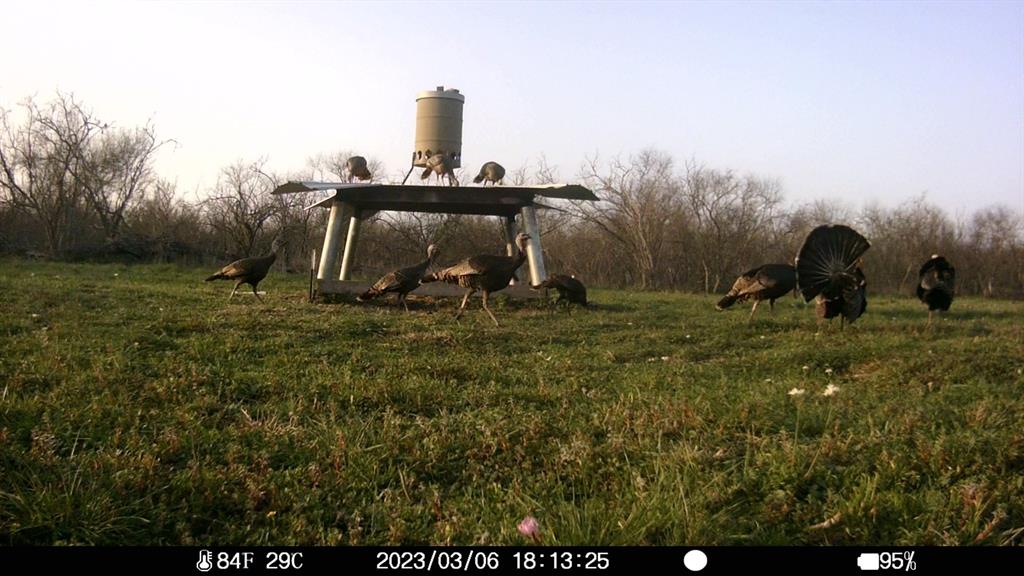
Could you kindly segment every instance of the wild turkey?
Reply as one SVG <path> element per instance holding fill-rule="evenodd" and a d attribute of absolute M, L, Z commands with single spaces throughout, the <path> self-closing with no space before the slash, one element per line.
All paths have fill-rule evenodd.
<path fill-rule="evenodd" d="M 458 285 L 468 290 L 456 315 L 456 320 L 461 316 L 472 294 L 478 291 L 482 291 L 482 304 L 484 309 L 498 327 L 499 323 L 487 305 L 489 294 L 503 289 L 507 287 L 517 269 L 522 265 L 526 258 L 526 242 L 531 238 L 526 233 L 519 233 L 515 240 L 518 250 L 516 256 L 501 256 L 486 254 L 473 256 L 436 273 L 426 275 L 421 282 L 426 283 L 440 281 Z"/>
<path fill-rule="evenodd" d="M 543 282 L 533 287 L 535 289 L 553 289 L 557 290 L 559 295 L 555 302 L 556 305 L 563 300 L 573 303 L 579 304 L 585 307 L 588 306 L 586 291 L 585 286 L 574 276 L 560 274 L 556 274 L 549 277 Z"/>
<path fill-rule="evenodd" d="M 841 327 L 844 320 L 851 323 L 861 316 L 866 310 L 867 305 L 866 296 L 866 278 L 859 264 L 852 273 L 852 287 L 844 288 L 841 292 L 839 297 L 833 298 L 828 298 L 823 294 L 818 296 L 816 314 L 819 320 L 831 319 L 837 316 L 841 317 Z"/>
<path fill-rule="evenodd" d="M 809 234 L 799 252 L 796 262 L 797 286 L 807 302 L 817 297 L 816 311 L 819 321 L 841 315 L 841 326 L 844 319 L 852 324 L 866 309 L 866 279 L 860 267 L 862 255 L 870 248 L 870 242 L 852 228 L 842 225 L 825 225 L 817 227 Z"/>
<path fill-rule="evenodd" d="M 370 180 L 372 176 L 368 168 L 366 158 L 359 156 L 349 157 L 346 163 L 346 167 L 348 174 L 348 182 L 351 183 L 355 177 L 356 178 L 363 181 Z"/>
<path fill-rule="evenodd" d="M 444 154 L 439 153 L 431 156 L 426 160 L 426 168 L 421 175 L 421 180 L 427 180 L 432 172 L 437 174 L 438 182 L 447 175 L 449 186 L 457 186 L 457 181 L 455 178 L 450 159 Z"/>
<path fill-rule="evenodd" d="M 766 264 L 750 270 L 741 275 L 734 283 L 731 289 L 716 305 L 716 309 L 722 311 L 738 301 L 742 302 L 752 298 L 754 303 L 748 321 L 752 318 L 760 301 L 769 299 L 770 307 L 773 313 L 775 300 L 793 291 L 796 285 L 796 269 L 792 266 L 784 264 Z"/>
<path fill-rule="evenodd" d="M 273 243 L 270 254 L 260 257 L 254 257 L 237 260 L 225 266 L 218 272 L 206 278 L 207 282 L 215 280 L 235 280 L 235 285 L 230 295 L 229 300 L 234 296 L 239 286 L 243 284 L 249 284 L 255 296 L 263 302 L 257 291 L 258 283 L 266 277 L 272 265 L 275 261 L 279 250 L 285 243 L 278 237 Z"/>
<path fill-rule="evenodd" d="M 427 247 L 427 259 L 413 266 L 402 268 L 388 273 L 375 282 L 370 289 L 356 298 L 360 302 L 367 301 L 381 295 L 391 292 L 397 293 L 399 302 L 409 311 L 405 300 L 408 293 L 416 289 L 419 285 L 426 271 L 436 258 L 439 251 L 436 245 L 432 244 Z"/>
<path fill-rule="evenodd" d="M 947 259 L 935 253 L 921 268 L 919 272 L 919 283 L 916 289 L 916 294 L 921 301 L 929 306 L 929 324 L 931 323 L 933 314 L 936 309 L 942 312 L 948 311 L 954 298 L 955 276 L 955 269 Z"/>
<path fill-rule="evenodd" d="M 485 186 L 488 181 L 497 184 L 501 184 L 506 170 L 499 164 L 490 160 L 482 166 L 478 175 L 474 178 L 473 182 L 478 184 L 482 182 Z"/>

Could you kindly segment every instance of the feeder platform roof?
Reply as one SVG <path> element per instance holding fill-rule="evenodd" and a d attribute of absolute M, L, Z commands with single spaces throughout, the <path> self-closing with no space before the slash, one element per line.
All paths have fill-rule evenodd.
<path fill-rule="evenodd" d="M 466 187 L 383 184 L 369 183 L 293 182 L 288 182 L 275 189 L 272 194 L 282 194 L 328 190 L 336 190 L 335 194 L 308 207 L 328 207 L 335 201 L 350 203 L 361 211 L 395 211 L 514 216 L 525 206 L 547 207 L 534 202 L 536 197 L 589 201 L 599 201 L 598 197 L 585 187 L 572 184 L 561 184 L 530 186 L 472 186 Z"/>

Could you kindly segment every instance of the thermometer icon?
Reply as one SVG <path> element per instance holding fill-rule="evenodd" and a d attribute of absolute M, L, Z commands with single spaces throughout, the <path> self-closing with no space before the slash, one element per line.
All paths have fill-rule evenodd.
<path fill-rule="evenodd" d="M 196 566 L 198 570 L 202 572 L 206 572 L 212 569 L 213 565 L 212 560 L 212 552 L 208 550 L 200 550 L 199 555 L 199 560 Z"/>

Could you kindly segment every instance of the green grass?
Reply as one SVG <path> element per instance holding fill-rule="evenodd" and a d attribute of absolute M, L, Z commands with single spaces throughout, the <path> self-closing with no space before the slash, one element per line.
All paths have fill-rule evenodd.
<path fill-rule="evenodd" d="M 460 324 L 452 320 L 457 301 L 416 300 L 409 316 L 387 303 L 307 305 L 304 278 L 275 273 L 264 283 L 266 306 L 243 294 L 228 303 L 229 283 L 202 283 L 209 270 L 159 266 L 76 265 L 0 261 L 0 542 L 7 544 L 526 544 L 515 525 L 527 514 L 539 519 L 543 544 L 660 545 L 701 544 L 1022 544 L 1024 523 L 1024 304 L 960 298 L 945 319 L 928 329 L 924 306 L 910 299 L 871 295 L 868 313 L 851 328 L 816 330 L 812 308 L 787 297 L 746 324 L 746 307 L 715 313 L 713 296 L 592 290 L 596 310 L 550 311 L 536 302 L 497 301 L 498 328 L 480 311 L 478 299 Z"/>

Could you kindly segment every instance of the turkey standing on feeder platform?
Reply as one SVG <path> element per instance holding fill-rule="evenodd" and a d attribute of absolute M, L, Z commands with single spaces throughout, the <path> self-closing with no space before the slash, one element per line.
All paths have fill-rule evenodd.
<path fill-rule="evenodd" d="M 919 283 L 916 289 L 917 297 L 929 306 L 929 313 L 928 322 L 931 323 L 933 314 L 936 309 L 942 312 L 948 311 L 954 298 L 955 276 L 955 269 L 946 258 L 936 254 L 922 266 L 919 272 Z"/>
<path fill-rule="evenodd" d="M 372 176 L 368 168 L 366 158 L 359 156 L 349 157 L 346 163 L 346 167 L 348 174 L 348 182 L 351 183 L 355 177 L 356 178 L 363 181 L 370 180 Z"/>
<path fill-rule="evenodd" d="M 432 173 L 436 173 L 439 183 L 446 175 L 450 186 L 457 186 L 457 184 L 451 164 L 451 160 L 444 154 L 437 153 L 431 156 L 426 161 L 426 168 L 421 175 L 421 180 L 427 180 Z"/>
<path fill-rule="evenodd" d="M 532 287 L 535 289 L 554 289 L 558 291 L 559 295 L 555 302 L 556 305 L 564 299 L 571 303 L 576 303 L 585 307 L 588 306 L 586 291 L 585 286 L 573 276 L 560 274 L 556 274 L 551 276 L 539 285 Z"/>
<path fill-rule="evenodd" d="M 490 160 L 482 166 L 478 175 L 474 178 L 473 182 L 478 184 L 482 182 L 486 186 L 488 180 L 494 184 L 500 184 L 502 181 L 505 174 L 505 169 L 499 164 Z"/>
<path fill-rule="evenodd" d="M 399 302 L 409 311 L 405 300 L 408 293 L 416 289 L 419 285 L 426 271 L 435 260 L 439 251 L 436 245 L 432 244 L 427 247 L 427 259 L 415 265 L 390 272 L 382 277 L 368 290 L 357 297 L 358 301 L 362 302 L 390 292 L 397 293 Z"/>
<path fill-rule="evenodd" d="M 262 302 L 257 290 L 258 283 L 264 279 L 268 273 L 270 268 L 276 259 L 278 252 L 285 242 L 279 237 L 273 241 L 271 253 L 265 256 L 241 259 L 233 262 L 224 267 L 218 272 L 206 278 L 206 282 L 223 279 L 235 281 L 235 285 L 230 295 L 229 300 L 234 296 L 239 286 L 248 283 L 252 288 L 253 294 Z"/>
<path fill-rule="evenodd" d="M 508 286 L 516 270 L 522 265 L 526 258 L 525 249 L 530 236 L 521 232 L 514 239 L 519 252 L 514 256 L 501 256 L 486 254 L 473 256 L 436 273 L 426 275 L 421 282 L 425 283 L 439 281 L 460 286 L 468 290 L 456 315 L 457 321 L 462 314 L 472 294 L 481 290 L 483 308 L 498 327 L 498 321 L 488 307 L 488 297 L 490 293 L 502 290 Z"/>
<path fill-rule="evenodd" d="M 796 285 L 796 271 L 794 267 L 786 264 L 766 264 L 746 272 L 735 281 L 731 289 L 716 305 L 716 309 L 721 311 L 729 307 L 735 302 L 752 299 L 754 303 L 748 321 L 752 318 L 760 301 L 769 300 L 772 313 L 774 309 L 774 301 L 792 291 Z"/>
<path fill-rule="evenodd" d="M 844 225 L 824 225 L 816 228 L 809 234 L 799 252 L 796 263 L 798 288 L 807 302 L 817 297 L 816 311 L 819 321 L 840 315 L 842 327 L 844 320 L 853 323 L 866 309 L 866 279 L 860 267 L 862 255 L 870 248 L 870 242 L 853 229 Z"/>

